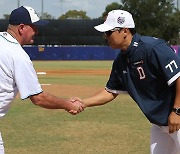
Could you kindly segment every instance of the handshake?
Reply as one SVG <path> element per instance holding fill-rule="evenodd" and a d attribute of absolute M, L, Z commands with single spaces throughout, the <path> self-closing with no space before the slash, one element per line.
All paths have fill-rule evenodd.
<path fill-rule="evenodd" d="M 80 98 L 76 97 L 72 97 L 74 98 L 70 98 L 68 101 L 69 104 L 67 109 L 65 109 L 66 111 L 73 115 L 75 115 L 83 111 L 86 106 L 85 105 Z"/>

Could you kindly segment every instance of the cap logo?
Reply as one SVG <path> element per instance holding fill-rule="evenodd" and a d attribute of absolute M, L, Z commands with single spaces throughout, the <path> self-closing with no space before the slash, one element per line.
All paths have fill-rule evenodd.
<path fill-rule="evenodd" d="M 125 17 L 118 17 L 117 22 L 118 23 L 121 25 L 125 22 Z"/>
<path fill-rule="evenodd" d="M 35 15 L 36 14 L 38 16 L 37 12 L 33 9 Z"/>

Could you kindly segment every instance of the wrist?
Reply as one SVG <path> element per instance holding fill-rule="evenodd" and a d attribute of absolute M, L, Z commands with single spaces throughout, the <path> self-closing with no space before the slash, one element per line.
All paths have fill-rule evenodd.
<path fill-rule="evenodd" d="M 180 116 L 180 107 L 173 107 L 172 109 L 172 113 L 173 112 Z"/>
<path fill-rule="evenodd" d="M 64 102 L 64 108 L 63 106 L 64 110 L 68 111 L 72 110 L 72 105 L 70 101 L 68 100 L 63 100 Z"/>

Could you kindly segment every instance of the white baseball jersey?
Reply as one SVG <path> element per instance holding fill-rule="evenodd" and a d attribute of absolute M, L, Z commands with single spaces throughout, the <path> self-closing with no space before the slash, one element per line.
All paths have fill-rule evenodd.
<path fill-rule="evenodd" d="M 20 93 L 21 99 L 25 99 L 32 95 L 37 94 L 42 92 L 42 90 L 40 84 L 39 84 L 37 76 L 33 66 L 32 62 L 27 54 L 21 46 L 16 39 L 6 32 L 0 32 L 0 42 L 1 46 L 0 51 L 0 118 L 5 115 L 9 108 L 11 103 L 19 91 Z"/>

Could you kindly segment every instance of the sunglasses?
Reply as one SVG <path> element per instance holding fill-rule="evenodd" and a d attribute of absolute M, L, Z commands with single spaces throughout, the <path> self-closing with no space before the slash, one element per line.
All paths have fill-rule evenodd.
<path fill-rule="evenodd" d="M 114 29 L 104 32 L 105 37 L 109 36 L 115 31 L 119 31 L 123 28 L 114 28 Z"/>

